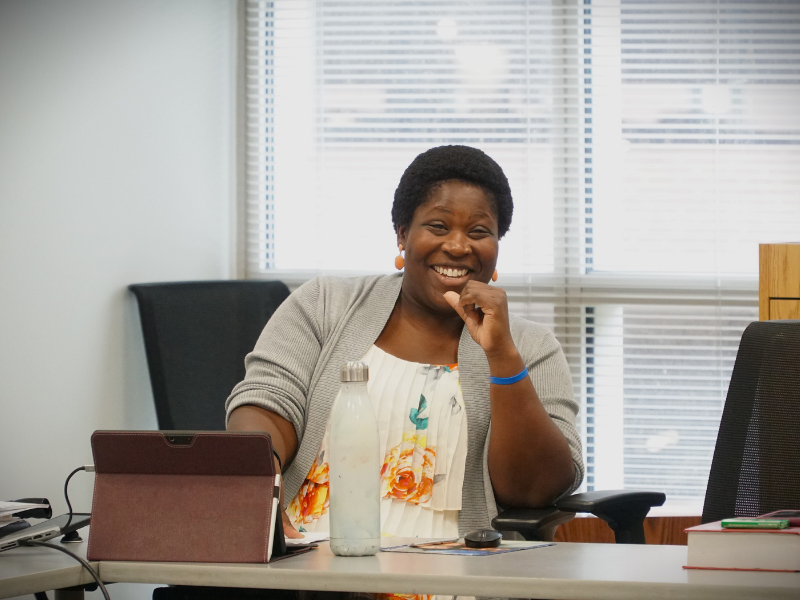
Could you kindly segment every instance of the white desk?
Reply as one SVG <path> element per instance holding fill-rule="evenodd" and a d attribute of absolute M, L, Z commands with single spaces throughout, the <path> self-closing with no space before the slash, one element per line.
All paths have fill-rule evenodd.
<path fill-rule="evenodd" d="M 551 547 L 484 557 L 380 553 L 376 557 L 346 558 L 334 557 L 325 544 L 313 552 L 269 565 L 229 564 L 99 562 L 99 574 L 103 580 L 127 583 L 146 583 L 319 590 L 472 595 L 516 598 L 589 599 L 733 599 L 800 599 L 800 573 L 772 573 L 684 570 L 687 547 L 560 543 Z M 43 563 L 31 576 L 28 580 L 17 573 L 12 586 L 3 579 L 11 572 L 3 564 L 10 553 L 1 553 L 0 558 L 0 598 L 89 581 L 88 576 L 77 582 L 78 571 L 71 571 L 70 580 L 63 571 L 62 555 L 46 556 L 48 563 L 59 569 L 60 575 L 48 572 Z M 24 549 L 44 558 L 42 550 Z M 14 561 L 23 568 L 21 556 Z M 113 585 L 109 590 L 113 599 Z"/>
<path fill-rule="evenodd" d="M 93 583 L 94 579 L 76 560 L 58 551 L 40 547 L 26 547 L 0 552 L 0 598 L 7 598 L 30 594 L 40 591 L 55 590 Z M 86 559 L 86 542 L 78 544 L 65 544 L 68 549 Z M 91 566 L 97 571 L 98 563 L 90 562 Z"/>
<path fill-rule="evenodd" d="M 315 551 L 269 565 L 209 565 L 185 563 L 142 563 L 100 562 L 100 576 L 105 580 L 121 582 L 319 590 L 494 596 L 514 598 L 589 599 L 693 598 L 706 599 L 800 598 L 800 573 L 768 573 L 685 570 L 686 546 L 642 546 L 603 544 L 560 544 L 555 546 L 485 557 L 381 553 L 373 557 L 343 558 L 334 556 L 325 543 Z"/>

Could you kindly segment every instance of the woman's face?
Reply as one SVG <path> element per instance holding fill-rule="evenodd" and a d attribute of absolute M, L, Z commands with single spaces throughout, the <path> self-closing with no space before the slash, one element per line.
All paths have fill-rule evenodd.
<path fill-rule="evenodd" d="M 440 184 L 435 188 L 426 202 L 417 207 L 410 226 L 398 228 L 398 241 L 405 249 L 404 287 L 418 302 L 442 312 L 454 312 L 442 295 L 448 291 L 460 292 L 470 279 L 488 283 L 494 271 L 498 254 L 498 222 L 493 203 L 479 186 L 457 180 L 449 180 Z"/>

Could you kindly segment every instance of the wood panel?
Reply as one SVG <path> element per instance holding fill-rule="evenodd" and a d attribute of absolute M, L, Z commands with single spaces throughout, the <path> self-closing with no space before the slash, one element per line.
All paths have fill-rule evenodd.
<path fill-rule="evenodd" d="M 774 299 L 770 299 L 769 306 L 769 319 L 775 320 L 776 319 L 800 319 L 800 300 L 786 299 L 782 299 L 778 300 Z"/>
<path fill-rule="evenodd" d="M 687 534 L 683 531 L 688 527 L 699 525 L 701 519 L 698 515 L 687 517 L 646 517 L 644 524 L 646 544 L 679 545 L 687 545 Z M 576 518 L 558 527 L 554 540 L 564 542 L 607 543 L 614 543 L 614 533 L 606 523 L 597 517 L 586 517 L 584 518 Z"/>
<path fill-rule="evenodd" d="M 771 314 L 771 302 L 775 299 L 791 299 L 800 302 L 800 243 L 791 243 L 787 244 L 760 244 L 759 249 L 759 320 L 791 318 Z M 777 307 L 784 315 L 782 305 Z"/>

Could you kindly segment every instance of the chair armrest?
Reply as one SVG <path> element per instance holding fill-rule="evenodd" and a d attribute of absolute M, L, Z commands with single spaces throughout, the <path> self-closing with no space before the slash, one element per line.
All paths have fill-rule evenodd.
<path fill-rule="evenodd" d="M 586 512 L 594 514 L 595 511 L 609 511 L 624 510 L 632 508 L 660 506 L 664 504 L 666 497 L 665 493 L 646 491 L 611 490 L 580 493 L 558 500 L 555 505 L 559 510 L 575 512 Z"/>
<path fill-rule="evenodd" d="M 645 543 L 643 525 L 644 519 L 652 506 L 662 506 L 667 496 L 660 492 L 613 490 L 588 492 L 574 495 L 557 501 L 556 506 L 559 510 L 590 513 L 606 521 L 615 533 L 616 543 Z"/>
<path fill-rule="evenodd" d="M 560 524 L 571 520 L 574 516 L 574 512 L 564 512 L 552 506 L 539 509 L 510 509 L 502 512 L 492 520 L 492 526 L 499 531 L 514 531 L 520 533 L 527 540 L 551 541 L 556 527 Z"/>

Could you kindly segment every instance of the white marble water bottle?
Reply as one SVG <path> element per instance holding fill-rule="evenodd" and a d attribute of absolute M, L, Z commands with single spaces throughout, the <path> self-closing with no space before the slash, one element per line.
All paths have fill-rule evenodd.
<path fill-rule="evenodd" d="M 342 365 L 340 391 L 332 407 L 329 448 L 329 466 L 330 498 L 329 511 L 330 533 L 330 547 L 333 553 L 340 556 L 367 556 L 376 554 L 380 546 L 380 471 L 379 436 L 376 418 L 367 392 L 368 366 L 365 362 L 349 362 Z"/>

